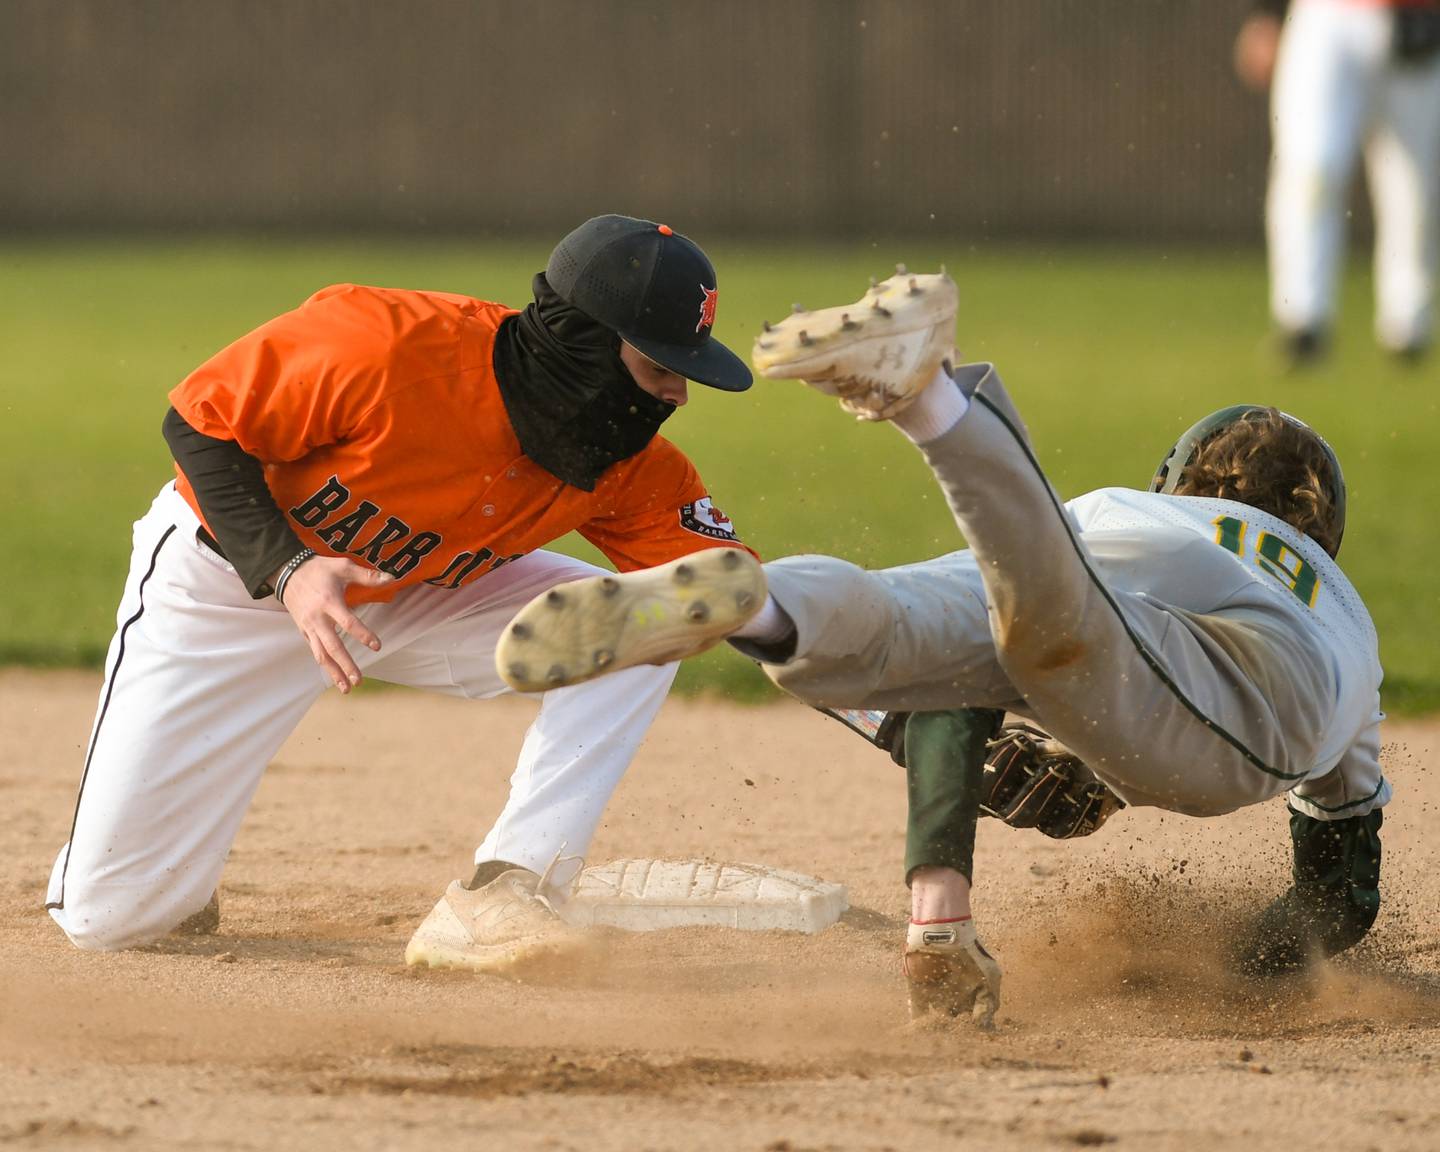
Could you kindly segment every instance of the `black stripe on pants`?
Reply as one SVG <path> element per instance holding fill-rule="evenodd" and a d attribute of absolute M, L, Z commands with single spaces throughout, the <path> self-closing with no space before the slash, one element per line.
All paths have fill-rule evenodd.
<path fill-rule="evenodd" d="M 47 902 L 46 909 L 64 909 L 64 883 L 78 819 L 80 805 L 95 749 L 98 744 L 104 721 L 125 654 L 126 636 L 130 627 L 140 619 L 144 612 L 144 590 L 146 584 L 155 571 L 160 551 L 175 530 L 173 524 L 162 536 L 153 551 L 149 566 L 137 589 L 137 593 L 140 603 L 136 611 L 120 628 L 117 656 L 104 690 L 103 701 L 88 751 L 78 792 L 69 840 L 66 850 L 66 859 L 61 878 L 60 897 L 57 902 Z"/>

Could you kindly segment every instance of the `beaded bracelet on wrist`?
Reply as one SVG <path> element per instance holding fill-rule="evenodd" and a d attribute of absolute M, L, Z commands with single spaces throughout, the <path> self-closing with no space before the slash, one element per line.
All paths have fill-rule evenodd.
<path fill-rule="evenodd" d="M 287 562 L 282 568 L 275 581 L 274 594 L 277 600 L 283 605 L 284 590 L 290 578 L 297 569 L 308 560 L 314 558 L 316 554 L 312 548 L 304 548 Z"/>

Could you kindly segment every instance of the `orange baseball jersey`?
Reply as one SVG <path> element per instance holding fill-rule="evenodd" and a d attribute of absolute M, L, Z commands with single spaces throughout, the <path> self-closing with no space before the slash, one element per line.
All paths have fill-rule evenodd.
<path fill-rule="evenodd" d="M 455 589 L 576 529 L 623 571 L 656 565 L 702 548 L 739 545 L 729 519 L 712 504 L 694 466 L 673 444 L 657 436 L 641 452 L 608 468 L 592 493 L 565 484 L 522 455 L 507 415 L 492 364 L 495 332 L 513 309 L 459 295 L 341 284 L 322 289 L 300 306 L 239 339 L 195 370 L 170 393 L 171 404 L 192 427 L 209 437 L 232 440 L 263 463 L 269 490 L 302 542 L 323 555 L 346 556 L 395 575 L 396 581 L 383 589 L 350 589 L 354 602 L 389 599 L 401 588 L 423 583 Z M 178 490 L 204 520 L 189 481 L 177 466 Z"/>

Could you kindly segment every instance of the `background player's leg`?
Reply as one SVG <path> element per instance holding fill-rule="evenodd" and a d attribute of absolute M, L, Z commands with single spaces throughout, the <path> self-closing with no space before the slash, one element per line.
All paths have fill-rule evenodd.
<path fill-rule="evenodd" d="M 666 696 L 677 665 L 632 667 L 612 676 L 544 693 L 511 777 L 508 802 L 476 851 L 476 863 L 500 859 L 541 874 L 563 848 L 566 855 L 584 856 L 608 802 Z M 385 651 L 365 671 L 375 678 L 473 699 L 510 692 L 496 672 L 494 651 L 498 638 L 518 608 L 550 586 L 601 572 L 594 565 L 542 550 L 510 563 L 460 590 L 413 588 L 389 605 L 375 605 L 365 620 L 385 640 Z M 562 871 L 554 879 L 561 884 L 569 877 Z"/>
<path fill-rule="evenodd" d="M 1283 333 L 1324 333 L 1333 318 L 1336 283 L 1344 249 L 1347 198 L 1367 117 L 1372 87 L 1383 63 L 1383 33 L 1388 24 L 1385 12 L 1360 5 L 1314 3 L 1293 5 L 1282 35 L 1272 92 L 1272 159 L 1267 193 L 1266 218 L 1273 318 Z"/>
<path fill-rule="evenodd" d="M 52 916 L 78 946 L 111 950 L 154 940 L 206 905 L 215 890 L 230 847 L 266 764 L 326 684 L 287 613 L 272 601 L 253 602 L 228 565 L 194 541 L 195 518 L 168 487 L 136 529 L 131 572 L 123 595 L 69 841 L 56 860 L 46 901 Z"/>
<path fill-rule="evenodd" d="M 1433 326 L 1434 288 L 1437 259 L 1440 255 L 1440 109 L 1440 55 L 1425 61 L 1406 65 L 1391 65 L 1380 87 L 1376 113 L 1376 128 L 1366 147 L 1367 172 L 1375 214 L 1376 337 L 1384 348 L 1399 353 L 1418 353 L 1429 344 Z"/>

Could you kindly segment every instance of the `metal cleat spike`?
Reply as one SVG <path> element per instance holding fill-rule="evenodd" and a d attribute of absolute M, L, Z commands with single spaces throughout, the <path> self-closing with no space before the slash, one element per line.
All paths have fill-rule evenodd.
<path fill-rule="evenodd" d="M 869 287 L 872 291 L 878 288 L 878 282 L 876 277 L 870 275 L 869 280 Z"/>
<path fill-rule="evenodd" d="M 738 549 L 726 549 L 721 561 L 725 568 L 733 570 L 741 563 L 741 557 Z"/>
<path fill-rule="evenodd" d="M 593 653 L 593 663 L 596 668 L 603 668 L 609 666 L 614 660 L 615 656 L 613 651 L 608 649 L 599 649 Z"/>
<path fill-rule="evenodd" d="M 942 278 L 947 276 L 947 269 L 946 265 L 942 263 L 939 269 L 939 274 Z"/>
<path fill-rule="evenodd" d="M 528 670 L 528 666 L 522 663 L 512 663 L 508 668 L 509 677 L 513 680 L 524 682 L 529 681 Z"/>
<path fill-rule="evenodd" d="M 710 613 L 709 607 L 702 601 L 697 600 L 691 603 L 686 610 L 686 617 L 693 622 L 702 623 L 709 619 Z"/>
<path fill-rule="evenodd" d="M 792 306 L 792 313 L 797 314 L 803 314 L 806 310 L 801 303 L 796 302 Z"/>
<path fill-rule="evenodd" d="M 553 686 L 561 684 L 566 678 L 566 669 L 561 665 L 557 664 L 551 666 L 546 675 L 546 682 Z"/>
<path fill-rule="evenodd" d="M 912 277 L 909 281 L 908 290 L 909 294 L 922 294 L 922 290 L 918 285 L 916 278 Z"/>
<path fill-rule="evenodd" d="M 736 594 L 735 598 L 736 606 L 743 610 L 749 608 L 754 601 L 754 597 L 751 593 L 742 591 Z"/>
<path fill-rule="evenodd" d="M 887 318 L 893 314 L 889 310 L 885 308 L 877 300 L 872 302 L 871 310 Z"/>
<path fill-rule="evenodd" d="M 531 628 L 526 624 L 521 622 L 513 624 L 510 630 L 512 636 L 517 639 L 526 639 L 530 637 L 531 633 Z"/>
<path fill-rule="evenodd" d="M 901 263 L 897 263 L 896 268 L 896 275 L 904 275 L 908 274 L 908 270 L 905 264 Z"/>
<path fill-rule="evenodd" d="M 766 321 L 762 321 L 762 328 L 765 333 L 769 333 L 774 329 L 770 322 Z"/>
<path fill-rule="evenodd" d="M 761 351 L 768 351 L 774 348 L 773 342 L 757 341 L 756 344 L 756 348 Z"/>
<path fill-rule="evenodd" d="M 606 598 L 613 598 L 620 590 L 620 585 L 618 581 L 611 577 L 602 577 L 599 587 L 602 596 Z"/>
<path fill-rule="evenodd" d="M 689 564 L 681 564 L 676 567 L 672 573 L 672 578 L 674 582 L 683 585 L 692 582 L 694 575 L 694 570 Z"/>
<path fill-rule="evenodd" d="M 841 317 L 841 327 L 842 331 L 848 331 L 856 329 L 861 326 L 856 322 L 852 321 L 848 313 L 843 313 Z"/>
<path fill-rule="evenodd" d="M 803 347 L 809 347 L 813 342 L 805 330 L 800 330 L 797 338 L 799 344 Z"/>
<path fill-rule="evenodd" d="M 558 609 L 563 607 L 565 603 L 565 596 L 557 590 L 552 590 L 547 594 L 546 601 L 548 606 L 554 609 Z"/>

